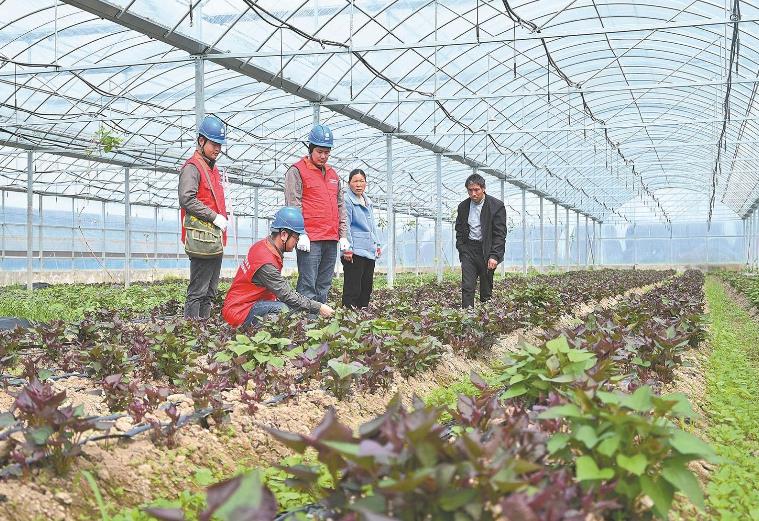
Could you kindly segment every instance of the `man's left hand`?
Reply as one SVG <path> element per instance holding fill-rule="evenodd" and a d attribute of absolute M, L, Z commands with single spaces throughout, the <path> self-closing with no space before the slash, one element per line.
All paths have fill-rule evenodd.
<path fill-rule="evenodd" d="M 490 258 L 488 261 L 487 266 L 489 270 L 495 270 L 497 267 L 498 263 L 496 259 Z"/>
<path fill-rule="evenodd" d="M 376 258 L 380 258 L 382 251 L 380 247 L 377 247 L 376 250 Z"/>

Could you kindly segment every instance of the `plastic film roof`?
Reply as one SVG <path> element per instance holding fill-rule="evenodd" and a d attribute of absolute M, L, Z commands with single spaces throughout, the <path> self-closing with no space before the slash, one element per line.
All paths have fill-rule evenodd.
<path fill-rule="evenodd" d="M 490 193 L 499 194 L 498 178 L 604 222 L 652 219 L 663 221 L 743 216 L 752 211 L 757 200 L 759 141 L 755 102 L 759 68 L 759 3 L 746 1 L 479 0 L 475 1 L 199 0 L 0 0 L 0 188 L 26 188 L 26 150 L 35 150 L 35 192 L 123 201 L 125 168 L 129 167 L 131 203 L 176 207 L 177 170 L 194 147 L 197 104 L 228 122 L 230 142 L 220 163 L 233 186 L 231 197 L 239 214 L 253 213 L 252 187 L 261 186 L 259 214 L 268 215 L 280 202 L 284 171 L 305 152 L 303 141 L 316 118 L 332 127 L 337 140 L 331 160 L 342 175 L 359 166 L 368 172 L 371 193 L 381 202 L 389 199 L 388 168 L 392 176 L 392 200 L 398 212 L 434 217 L 438 156 L 441 166 L 443 214 L 446 218 L 465 195 L 463 180 L 475 170 L 485 175 Z M 108 137 L 119 140 L 113 150 L 106 146 Z"/>

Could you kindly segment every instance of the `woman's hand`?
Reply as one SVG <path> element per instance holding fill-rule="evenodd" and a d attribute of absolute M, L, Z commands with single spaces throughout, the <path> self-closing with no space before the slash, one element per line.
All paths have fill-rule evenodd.
<path fill-rule="evenodd" d="M 376 253 L 376 258 L 379 258 L 381 256 L 382 252 L 382 251 L 381 247 L 378 246 L 377 245 L 375 255 Z"/>

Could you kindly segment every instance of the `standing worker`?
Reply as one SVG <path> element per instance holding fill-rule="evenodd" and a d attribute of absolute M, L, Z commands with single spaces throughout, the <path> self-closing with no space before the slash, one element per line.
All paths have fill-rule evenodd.
<path fill-rule="evenodd" d="M 341 260 L 344 270 L 344 278 L 342 302 L 345 307 L 363 308 L 368 306 L 373 287 L 373 277 L 376 259 L 381 255 L 381 247 L 373 213 L 373 206 L 371 201 L 365 193 L 366 187 L 366 173 L 360 169 L 354 169 L 349 175 L 349 188 L 346 192 L 346 203 L 348 227 L 348 240 L 351 248 L 342 254 Z"/>
<path fill-rule="evenodd" d="M 190 279 L 187 292 L 184 314 L 187 319 L 206 319 L 210 317 L 211 305 L 217 293 L 220 272 L 223 259 L 223 249 L 227 241 L 226 229 L 228 225 L 224 193 L 219 172 L 216 166 L 216 161 L 221 151 L 221 146 L 226 144 L 226 131 L 224 123 L 217 117 L 208 115 L 202 120 L 198 133 L 196 150 L 180 171 L 178 192 L 182 223 L 182 241 L 190 260 Z"/>
<path fill-rule="evenodd" d="M 234 327 L 255 323 L 257 318 L 265 315 L 286 312 L 290 309 L 302 310 L 325 317 L 330 317 L 334 311 L 330 306 L 307 298 L 295 292 L 281 274 L 284 253 L 292 251 L 302 235 L 305 231 L 303 217 L 300 209 L 292 207 L 283 207 L 277 211 L 271 225 L 270 236 L 256 243 L 250 248 L 247 256 L 240 266 L 225 299 L 222 314 L 225 321 Z"/>
<path fill-rule="evenodd" d="M 498 199 L 486 194 L 485 178 L 478 174 L 471 174 L 465 182 L 469 197 L 459 204 L 455 226 L 456 234 L 456 246 L 460 257 L 462 273 L 462 308 L 474 306 L 474 295 L 476 282 L 479 276 L 480 299 L 483 303 L 491 298 L 494 272 L 498 264 L 503 261 L 507 226 L 505 204 Z"/>
<path fill-rule="evenodd" d="M 289 168 L 285 175 L 285 205 L 302 209 L 306 233 L 300 235 L 297 245 L 297 265 L 299 274 L 296 289 L 298 293 L 311 299 L 325 304 L 330 289 L 337 257 L 338 245 L 341 252 L 348 250 L 346 211 L 341 181 L 332 167 L 327 164 L 333 144 L 333 135 L 329 127 L 317 123 L 309 134 L 308 155 Z"/>

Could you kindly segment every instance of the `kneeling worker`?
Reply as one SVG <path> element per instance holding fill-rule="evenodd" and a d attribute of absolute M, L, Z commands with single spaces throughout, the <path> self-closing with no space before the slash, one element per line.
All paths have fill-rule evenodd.
<path fill-rule="evenodd" d="M 226 322 L 235 327 L 252 324 L 256 321 L 256 317 L 293 310 L 305 311 L 329 318 L 335 311 L 329 306 L 296 293 L 281 274 L 284 253 L 293 251 L 301 234 L 305 233 L 303 216 L 300 208 L 290 207 L 283 207 L 276 212 L 272 222 L 270 236 L 252 245 L 246 258 L 240 266 L 225 299 L 222 314 Z"/>

